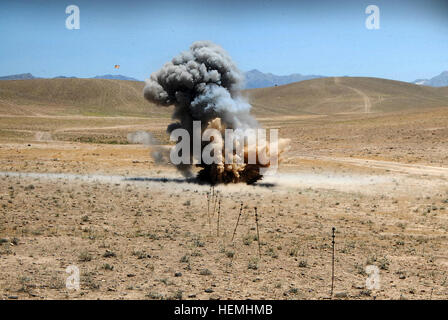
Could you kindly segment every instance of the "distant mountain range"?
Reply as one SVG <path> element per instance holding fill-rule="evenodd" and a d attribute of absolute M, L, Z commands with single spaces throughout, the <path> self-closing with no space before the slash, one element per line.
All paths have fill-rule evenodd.
<path fill-rule="evenodd" d="M 244 73 L 246 80 L 245 88 L 247 89 L 271 87 L 279 86 L 301 81 L 327 77 L 328 76 L 316 75 L 303 75 L 298 73 L 282 76 L 269 73 L 264 73 L 255 69 Z M 448 86 L 448 71 L 441 72 L 441 74 L 430 79 L 418 79 L 412 82 L 414 84 L 427 86 L 440 87 Z M 132 81 L 142 81 L 134 78 L 122 75 L 105 74 L 92 77 L 90 78 L 97 79 L 125 80 Z M 22 73 L 24 74 L 19 74 L 4 76 L 0 77 L 0 80 L 18 80 L 39 79 L 39 77 L 35 77 L 30 73 Z M 57 76 L 56 78 L 75 78 L 77 77 L 63 76 Z"/>
<path fill-rule="evenodd" d="M 418 79 L 412 82 L 413 83 L 419 85 L 431 86 L 436 87 L 441 87 L 448 86 L 448 71 L 445 71 L 441 73 L 441 74 L 430 79 Z"/>
<path fill-rule="evenodd" d="M 24 80 L 35 79 L 39 79 L 39 77 L 35 77 L 30 73 L 25 73 L 23 74 L 19 74 L 4 76 L 0 77 L 0 80 Z M 107 74 L 105 75 L 101 75 L 93 77 L 91 78 L 96 79 L 103 79 L 120 80 L 137 81 L 141 81 L 134 78 L 125 76 L 123 75 L 117 75 Z M 58 77 L 54 77 L 54 79 L 61 79 L 76 78 L 78 77 L 70 76 L 56 76 Z"/>
<path fill-rule="evenodd" d="M 137 81 L 141 81 L 140 80 L 130 77 L 129 77 L 122 75 L 117 75 L 105 74 L 107 75 L 103 75 L 92 77 L 95 79 L 102 79 L 119 80 Z"/>
<path fill-rule="evenodd" d="M 292 74 L 283 76 L 275 75 L 271 73 L 264 73 L 258 70 L 254 69 L 245 73 L 246 83 L 246 89 L 270 87 L 288 84 L 290 83 L 319 78 L 325 78 L 325 76 L 317 75 L 312 75 Z"/>
<path fill-rule="evenodd" d="M 324 78 L 324 76 L 316 75 L 310 75 L 294 74 L 282 76 L 271 74 L 273 73 L 264 73 L 258 70 L 253 70 L 245 72 L 246 84 L 247 89 L 257 88 L 272 87 L 278 85 L 283 85 L 291 83 L 296 82 L 318 78 Z M 19 74 L 0 77 L 0 80 L 18 80 L 37 79 L 40 77 L 36 77 L 29 73 Z M 98 79 L 127 80 L 134 81 L 140 81 L 140 80 L 122 75 L 117 75 L 107 74 L 93 77 L 91 78 Z M 58 78 L 62 79 L 67 78 L 75 78 L 77 77 L 63 76 L 58 76 L 54 79 Z"/>
<path fill-rule="evenodd" d="M 35 79 L 35 77 L 30 73 L 25 73 L 23 74 L 19 74 L 4 76 L 0 77 L 0 80 L 22 80 Z"/>

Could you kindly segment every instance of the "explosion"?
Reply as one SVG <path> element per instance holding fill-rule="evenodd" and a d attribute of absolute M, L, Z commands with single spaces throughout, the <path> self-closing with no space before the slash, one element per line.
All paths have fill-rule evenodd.
<path fill-rule="evenodd" d="M 245 130 L 258 129 L 259 125 L 255 119 L 250 113 L 251 105 L 240 95 L 244 85 L 244 77 L 225 50 L 219 46 L 209 41 L 198 41 L 191 45 L 190 50 L 183 52 L 166 64 L 158 71 L 152 74 L 146 82 L 144 90 L 144 98 L 161 106 L 175 105 L 172 117 L 175 121 L 168 126 L 167 130 L 168 134 L 179 128 L 185 129 L 193 137 L 193 121 L 200 121 L 201 136 L 208 129 L 215 129 L 221 134 L 199 144 L 202 152 L 205 148 L 212 149 L 216 160 L 210 164 L 200 162 L 194 165 L 201 168 L 198 174 L 198 179 L 212 184 L 245 182 L 251 184 L 262 178 L 263 170 L 268 168 L 272 162 L 273 156 L 277 156 L 287 149 L 288 140 L 282 138 L 278 142 L 278 152 L 270 157 L 270 161 L 265 161 L 270 148 L 267 143 L 259 140 L 251 141 L 244 139 L 237 145 L 242 152 L 225 155 L 225 129 L 231 129 L 241 133 Z M 194 160 L 199 161 L 193 157 L 193 142 L 191 138 L 190 143 L 189 162 L 176 165 L 185 177 L 191 177 Z M 251 163 L 250 151 L 255 151 L 256 156 Z"/>

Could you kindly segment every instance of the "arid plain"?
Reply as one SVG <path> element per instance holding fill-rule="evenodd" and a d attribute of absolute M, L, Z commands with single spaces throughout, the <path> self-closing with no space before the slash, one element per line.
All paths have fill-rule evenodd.
<path fill-rule="evenodd" d="M 141 95 L 143 83 L 124 81 L 75 79 L 0 81 L 0 269 L 0 299 L 329 299 L 331 290 L 332 228 L 336 228 L 334 299 L 448 299 L 448 91 L 444 88 L 432 88 L 375 78 L 324 78 L 277 87 L 245 91 L 256 117 L 264 128 L 280 128 L 280 137 L 291 139 L 291 148 L 285 155 L 277 175 L 266 177 L 257 185 L 220 185 L 214 188 L 215 198 L 208 196 L 211 187 L 185 181 L 170 164 L 155 164 L 150 155 L 150 147 L 128 143 L 127 134 L 138 131 L 149 131 L 163 144 L 169 143 L 165 130 L 170 120 L 171 108 L 160 108 L 147 103 Z M 73 265 L 80 269 L 80 291 L 66 289 L 66 268 Z M 379 267 L 380 289 L 366 288 L 367 265 Z M 258 238 L 253 207 L 259 210 Z M 233 236 L 242 203 L 244 208 L 233 241 Z"/>

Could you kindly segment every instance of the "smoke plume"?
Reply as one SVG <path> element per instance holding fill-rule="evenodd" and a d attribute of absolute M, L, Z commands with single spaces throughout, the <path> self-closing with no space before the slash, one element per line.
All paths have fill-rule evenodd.
<path fill-rule="evenodd" d="M 201 133 L 208 128 L 214 128 L 221 132 L 222 140 L 202 143 L 201 149 L 212 143 L 221 143 L 222 155 L 221 162 L 208 165 L 202 163 L 196 165 L 202 168 L 198 174 L 198 178 L 213 184 L 218 183 L 241 182 L 252 183 L 262 178 L 260 168 L 270 166 L 262 163 L 248 164 L 247 155 L 251 148 L 268 150 L 268 145 L 252 145 L 244 146 L 244 159 L 240 159 L 235 155 L 233 164 L 224 163 L 224 129 L 242 129 L 259 128 L 258 122 L 250 115 L 251 106 L 241 95 L 241 91 L 244 85 L 244 77 L 226 51 L 218 45 L 208 41 L 199 41 L 193 43 L 188 51 L 183 52 L 166 64 L 158 71 L 152 74 L 146 82 L 144 90 L 144 98 L 161 106 L 175 105 L 172 117 L 175 121 L 168 126 L 167 130 L 168 134 L 178 128 L 186 129 L 192 138 L 193 134 L 193 121 L 197 120 L 201 121 Z M 190 151 L 190 164 L 181 164 L 178 168 L 187 176 L 192 174 L 193 153 Z M 192 141 L 189 149 L 193 149 Z"/>

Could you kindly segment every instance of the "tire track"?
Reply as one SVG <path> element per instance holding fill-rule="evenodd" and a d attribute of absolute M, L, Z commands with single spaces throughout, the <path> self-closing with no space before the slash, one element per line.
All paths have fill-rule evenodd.
<path fill-rule="evenodd" d="M 372 104 L 370 99 L 367 94 L 366 94 L 362 91 L 356 88 L 345 85 L 340 83 L 340 78 L 336 77 L 334 79 L 334 83 L 337 85 L 348 88 L 349 89 L 353 91 L 362 97 L 364 104 L 364 112 L 366 113 L 370 113 Z"/>

